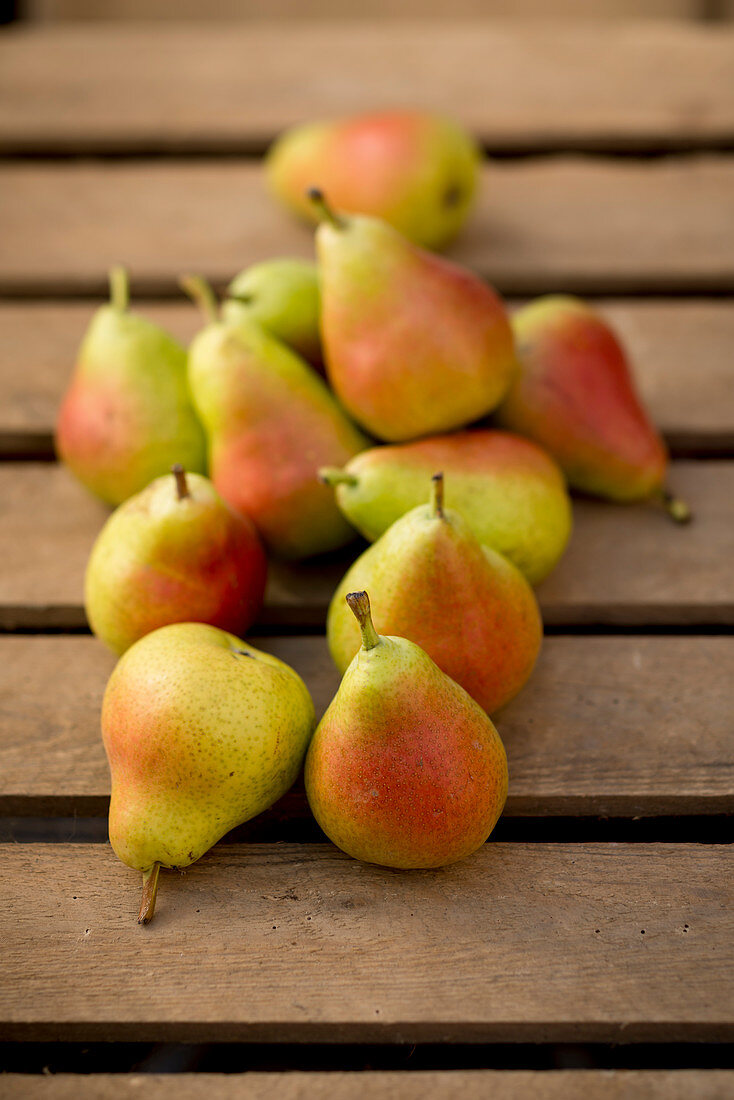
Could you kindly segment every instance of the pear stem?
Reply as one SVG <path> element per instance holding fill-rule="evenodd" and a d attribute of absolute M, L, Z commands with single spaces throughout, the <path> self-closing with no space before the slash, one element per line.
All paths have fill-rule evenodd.
<path fill-rule="evenodd" d="M 690 522 L 692 518 L 692 513 L 687 503 L 679 498 L 675 497 L 668 489 L 664 488 L 659 491 L 658 496 L 660 501 L 671 519 L 675 522 L 682 525 Z"/>
<path fill-rule="evenodd" d="M 367 593 L 363 591 L 346 595 L 346 601 L 357 619 L 361 630 L 363 649 L 368 650 L 376 647 L 379 643 L 379 636 L 375 630 L 371 615 L 370 601 Z"/>
<path fill-rule="evenodd" d="M 431 504 L 432 514 L 434 518 L 443 519 L 444 517 L 443 505 L 444 499 L 444 477 L 443 473 L 438 473 L 433 475 L 432 480 L 432 491 Z"/>
<path fill-rule="evenodd" d="M 358 485 L 358 478 L 354 475 L 342 469 L 334 467 L 321 467 L 318 471 L 319 480 L 324 484 L 331 486 L 336 486 L 340 484 L 344 484 L 354 486 Z"/>
<path fill-rule="evenodd" d="M 316 187 L 310 187 L 306 193 L 307 197 L 313 204 L 319 213 L 321 220 L 326 221 L 336 229 L 340 230 L 346 228 L 346 221 L 338 216 L 328 203 L 322 191 Z"/>
<path fill-rule="evenodd" d="M 180 463 L 176 463 L 171 468 L 171 472 L 174 476 L 176 484 L 177 498 L 180 501 L 190 497 L 190 493 L 184 468 Z"/>
<path fill-rule="evenodd" d="M 127 271 L 123 266 L 115 266 L 109 270 L 108 276 L 110 291 L 110 301 L 112 306 L 116 309 L 124 312 L 128 308 L 129 302 L 129 283 Z"/>
<path fill-rule="evenodd" d="M 160 868 L 160 862 L 155 862 L 147 872 L 143 872 L 143 889 L 141 903 L 137 921 L 140 924 L 147 925 L 153 918 L 155 910 Z"/>
<path fill-rule="evenodd" d="M 179 284 L 184 291 L 202 310 L 208 321 L 215 323 L 219 321 L 219 309 L 217 299 L 210 284 L 202 276 L 187 275 L 179 278 Z"/>

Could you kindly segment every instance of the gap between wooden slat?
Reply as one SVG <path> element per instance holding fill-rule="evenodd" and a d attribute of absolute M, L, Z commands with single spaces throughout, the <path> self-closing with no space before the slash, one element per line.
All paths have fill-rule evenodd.
<path fill-rule="evenodd" d="M 491 1043 L 349 1044 L 219 1043 L 215 1044 L 87 1043 L 39 1043 L 28 1041 L 21 1044 L 6 1044 L 1 1050 L 5 1081 L 11 1081 L 10 1074 L 23 1074 L 26 1081 L 36 1081 L 46 1086 L 70 1074 L 83 1085 L 85 1077 L 113 1075 L 118 1083 L 128 1079 L 124 1074 L 144 1074 L 146 1082 L 165 1072 L 167 1081 L 228 1081 L 235 1084 L 235 1074 L 246 1074 L 250 1082 L 258 1072 L 267 1072 L 269 1080 L 279 1081 L 276 1072 L 295 1080 L 300 1072 L 317 1082 L 317 1074 L 328 1071 L 331 1081 L 338 1082 L 337 1074 L 399 1073 L 402 1079 L 420 1072 L 420 1080 L 429 1081 L 429 1075 L 448 1071 L 454 1079 L 461 1073 L 509 1073 L 520 1082 L 522 1073 L 535 1073 L 541 1081 L 551 1075 L 565 1076 L 572 1070 L 573 1078 L 602 1071 L 605 1079 L 633 1078 L 633 1074 L 645 1074 L 648 1079 L 663 1074 L 678 1078 L 691 1089 L 695 1073 L 722 1076 L 734 1066 L 731 1048 L 721 1044 L 687 1042 L 672 1044 L 609 1044 Z M 725 1100 L 714 1094 L 709 1100 Z"/>
<path fill-rule="evenodd" d="M 652 844 L 731 844 L 734 840 L 734 815 L 731 798 L 719 800 L 723 812 L 704 815 L 686 812 L 685 804 L 679 803 L 674 816 L 655 817 L 631 816 L 601 817 L 589 815 L 583 808 L 573 817 L 573 800 L 566 800 L 564 807 L 567 816 L 556 816 L 546 807 L 535 816 L 514 816 L 511 807 L 505 810 L 487 843 L 556 843 L 584 845 L 590 843 L 647 845 Z M 87 803 L 91 808 L 88 816 L 84 804 L 74 803 L 76 811 L 69 814 L 42 816 L 23 811 L 30 804 L 26 801 L 17 814 L 2 817 L 4 805 L 0 804 L 0 843 L 45 844 L 108 844 L 107 800 Z M 278 843 L 321 844 L 329 841 L 307 810 L 305 797 L 293 795 L 275 812 L 267 811 L 259 817 L 234 830 L 219 841 L 218 845 Z"/>

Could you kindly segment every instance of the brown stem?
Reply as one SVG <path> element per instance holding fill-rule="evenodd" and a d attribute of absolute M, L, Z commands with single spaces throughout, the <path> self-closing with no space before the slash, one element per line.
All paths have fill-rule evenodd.
<path fill-rule="evenodd" d="M 306 193 L 307 197 L 313 204 L 317 210 L 322 220 L 326 221 L 335 228 L 340 230 L 346 228 L 346 221 L 342 218 L 338 216 L 328 203 L 322 191 L 316 187 L 310 187 Z"/>
<path fill-rule="evenodd" d="M 435 473 L 432 478 L 432 493 L 431 504 L 432 514 L 434 518 L 443 519 L 444 515 L 443 505 L 444 499 L 444 477 L 443 473 Z"/>
<path fill-rule="evenodd" d="M 690 522 L 692 518 L 692 514 L 688 504 L 679 498 L 676 497 L 668 490 L 664 488 L 659 491 L 659 498 L 663 506 L 672 520 L 679 524 L 686 524 Z"/>
<path fill-rule="evenodd" d="M 342 484 L 353 486 L 358 485 L 358 478 L 354 475 L 342 469 L 334 467 L 321 467 L 318 471 L 318 475 L 319 479 L 322 483 L 333 487 Z"/>
<path fill-rule="evenodd" d="M 143 890 L 140 908 L 137 920 L 139 924 L 147 925 L 153 918 L 155 910 L 160 868 L 160 863 L 156 861 L 147 872 L 143 872 Z"/>
<path fill-rule="evenodd" d="M 370 601 L 367 593 L 363 591 L 345 595 L 347 603 L 357 619 L 359 624 L 362 636 L 362 645 L 365 650 L 370 650 L 379 644 L 380 639 L 374 627 L 371 615 Z"/>
<path fill-rule="evenodd" d="M 190 497 L 190 493 L 184 468 L 180 463 L 176 463 L 171 468 L 171 472 L 175 478 L 177 494 L 178 501 L 180 501 Z"/>

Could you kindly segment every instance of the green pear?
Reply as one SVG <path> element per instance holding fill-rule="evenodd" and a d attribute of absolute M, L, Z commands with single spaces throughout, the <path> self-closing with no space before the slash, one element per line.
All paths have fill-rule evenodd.
<path fill-rule="evenodd" d="M 309 693 L 298 675 L 281 661 L 210 625 L 180 622 L 163 627 L 138 640 L 120 659 L 106 687 L 102 711 L 102 735 L 110 766 L 112 786 L 109 820 L 109 838 L 119 860 L 143 874 L 143 897 L 138 923 L 148 923 L 153 916 L 160 867 L 181 869 L 195 862 L 231 829 L 267 809 L 288 790 L 296 778 L 314 726 L 314 709 Z"/>
<path fill-rule="evenodd" d="M 339 400 L 350 415 L 372 435 L 384 441 L 399 442 L 462 427 L 485 416 L 501 401 L 517 369 L 511 326 L 502 300 L 489 286 L 468 270 L 415 246 L 385 222 L 368 216 L 335 214 L 317 189 L 310 194 L 323 219 L 316 236 L 321 275 L 323 347 L 328 378 Z"/>
<path fill-rule="evenodd" d="M 354 457 L 343 469 L 323 469 L 320 473 L 326 483 L 335 486 L 337 502 L 349 521 L 371 542 L 380 537 L 399 517 L 424 502 L 427 480 L 438 469 L 446 475 L 446 503 L 461 514 L 479 541 L 501 553 L 522 571 L 531 584 L 537 584 L 554 568 L 569 540 L 572 523 L 572 508 L 563 475 L 554 460 L 536 444 L 508 432 L 481 429 L 447 434 L 400 445 L 371 448 Z"/>
<path fill-rule="evenodd" d="M 204 473 L 206 465 L 204 433 L 193 409 L 187 383 L 185 351 L 165 330 L 128 310 L 128 284 L 125 270 L 116 267 L 110 274 L 111 302 L 96 311 L 81 346 L 74 375 L 61 405 L 56 428 L 56 447 L 61 460 L 90 491 L 110 505 L 118 505 L 170 469 L 172 463 L 181 462 L 187 470 Z"/>
<path fill-rule="evenodd" d="M 381 217 L 414 242 L 432 250 L 442 248 L 460 231 L 472 207 L 478 182 L 481 152 L 475 140 L 454 121 L 428 113 L 412 110 L 384 110 L 337 120 L 296 126 L 284 133 L 271 147 L 265 164 L 270 192 L 289 209 L 303 218 L 314 220 L 314 211 L 305 198 L 306 189 L 314 185 L 324 190 L 341 210 Z"/>
<path fill-rule="evenodd" d="M 342 674 L 360 648 L 360 629 L 346 602 L 347 593 L 368 588 L 377 607 L 376 622 L 381 633 L 405 637 L 419 645 L 443 671 L 463 687 L 491 715 L 517 694 L 531 674 L 541 647 L 543 627 L 534 593 L 520 571 L 499 553 L 479 543 L 459 513 L 443 507 L 443 474 L 433 475 L 431 504 L 420 505 L 400 518 L 351 565 L 332 598 L 327 619 L 327 636 L 330 652 Z"/>
<path fill-rule="evenodd" d="M 224 502 L 208 479 L 198 474 L 187 475 L 179 464 L 170 475 L 154 480 L 145 490 L 124 502 L 108 519 L 93 546 L 85 576 L 85 608 L 93 633 L 119 655 L 141 636 L 170 623 L 187 621 L 206 622 L 239 635 L 249 628 L 262 606 L 267 570 L 266 557 L 253 523 Z"/>
<path fill-rule="evenodd" d="M 467 857 L 485 842 L 498 820 L 506 799 L 508 780 L 506 755 L 500 737 L 486 713 L 460 686 L 442 672 L 419 646 L 404 638 L 379 636 L 373 627 L 367 593 L 348 593 L 347 600 L 359 622 L 363 642 L 313 737 L 306 760 L 305 781 L 309 804 L 321 828 L 336 845 L 355 858 L 395 868 L 436 868 Z"/>
<path fill-rule="evenodd" d="M 189 378 L 194 402 L 208 435 L 211 477 L 219 493 L 237 510 L 251 517 L 271 553 L 283 558 L 302 558 L 338 548 L 354 538 L 354 530 L 341 513 L 329 489 L 318 481 L 318 468 L 332 456 L 343 463 L 368 444 L 366 439 L 347 418 L 324 382 L 305 362 L 248 316 L 228 321 L 219 318 L 215 300 L 203 280 L 186 279 L 183 286 L 205 307 L 211 322 L 194 338 L 189 351 Z"/>
<path fill-rule="evenodd" d="M 230 284 L 227 291 L 228 297 L 222 304 L 222 315 L 225 320 L 235 320 L 244 315 L 252 318 L 264 327 L 267 331 L 299 354 L 312 365 L 318 367 L 322 366 L 322 356 L 319 327 L 320 299 L 318 272 L 315 265 L 306 261 L 285 258 L 266 261 L 253 266 L 239 274 Z"/>

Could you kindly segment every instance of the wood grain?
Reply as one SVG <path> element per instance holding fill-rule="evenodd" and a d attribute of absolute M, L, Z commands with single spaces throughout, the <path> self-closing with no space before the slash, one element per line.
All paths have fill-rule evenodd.
<path fill-rule="evenodd" d="M 609 299 L 596 303 L 628 348 L 642 396 L 673 450 L 699 454 L 734 449 L 734 369 L 731 352 L 734 341 L 734 306 L 728 301 L 637 301 Z M 92 303 L 5 302 L 0 302 L 0 454 L 35 456 L 52 453 L 52 426 L 84 332 L 94 310 Z M 134 306 L 187 344 L 200 325 L 200 313 L 189 303 L 154 303 L 143 301 Z"/>
<path fill-rule="evenodd" d="M 690 625 L 734 623 L 734 574 L 729 566 L 734 554 L 734 461 L 676 462 L 671 469 L 670 485 L 692 505 L 695 521 L 685 528 L 673 525 L 659 509 L 648 504 L 620 506 L 599 501 L 579 500 L 574 505 L 575 529 L 569 546 L 558 568 L 537 590 L 546 625 Z M 86 624 L 82 607 L 83 577 L 88 554 L 107 513 L 62 467 L 50 464 L 0 463 L 0 607 L 0 629 L 77 628 Z M 264 608 L 259 621 L 262 626 L 321 626 L 334 589 L 362 544 L 358 542 L 339 554 L 294 565 L 272 564 Z"/>
<path fill-rule="evenodd" d="M 469 1070 L 405 1072 L 394 1072 L 265 1073 L 225 1074 L 126 1074 L 77 1076 L 63 1073 L 55 1076 L 2 1075 L 3 1096 L 8 1100 L 118 1100 L 143 1094 L 151 1100 L 311 1100 L 353 1100 L 358 1095 L 384 1100 L 471 1100 L 528 1100 L 632 1100 L 729 1100 L 734 1086 L 734 1070 L 622 1071 L 519 1071 Z"/>
<path fill-rule="evenodd" d="M 675 493 L 690 502 L 695 519 L 687 528 L 676 527 L 648 504 L 616 506 L 603 501 L 579 500 L 574 505 L 574 532 L 567 550 L 556 570 L 536 590 L 546 622 L 553 625 L 592 624 L 682 624 L 734 622 L 734 582 L 727 580 L 728 564 L 734 545 L 734 462 L 679 462 L 672 465 L 668 482 Z"/>
<path fill-rule="evenodd" d="M 633 21 L 597 27 L 592 19 L 573 22 L 463 19 L 452 7 L 450 21 L 393 19 L 384 25 L 373 19 L 299 21 L 289 26 L 278 19 L 227 25 L 101 27 L 14 28 L 0 39 L 0 146 L 6 151 L 206 151 L 260 149 L 284 126 L 314 118 L 406 105 L 454 115 L 491 147 L 517 149 L 678 147 L 731 141 L 734 134 L 734 36 L 731 27 Z M 662 0 L 626 0 L 640 15 Z M 575 0 L 586 16 L 591 5 Z"/>
<path fill-rule="evenodd" d="M 731 712 L 726 704 L 734 674 L 734 639 L 721 637 L 547 637 L 539 663 L 523 693 L 494 718 L 508 752 L 511 780 L 507 816 L 562 815 L 638 816 L 734 812 L 734 743 Z M 107 814 L 109 788 L 108 770 L 99 732 L 99 712 L 105 684 L 115 660 L 96 640 L 86 637 L 0 636 L 0 814 L 17 815 Z M 320 718 L 341 682 L 323 637 L 252 638 L 253 643 L 292 665 L 306 681 Z M 311 819 L 302 790 L 297 790 L 259 826 L 267 834 L 270 820 L 293 823 L 292 837 L 298 835 L 297 823 Z"/>
<path fill-rule="evenodd" d="M 120 865 L 107 845 L 4 845 L 0 902 L 4 963 L 0 1018 L 5 1039 L 204 1041 L 602 1041 L 724 1041 L 734 1036 L 734 916 L 730 852 L 725 846 L 489 844 L 467 861 L 436 872 L 400 873 L 358 863 L 328 845 L 220 845 L 184 874 L 164 873 L 155 920 L 147 929 L 136 925 L 140 875 Z"/>
<path fill-rule="evenodd" d="M 734 290 L 734 157 L 703 156 L 642 161 L 572 158 L 497 162 L 485 168 L 478 207 L 450 255 L 490 279 L 503 293 L 538 294 L 557 290 L 600 293 L 704 293 Z M 312 231 L 291 221 L 266 195 L 261 167 L 251 161 L 198 161 L 6 162 L 0 169 L 0 292 L 36 294 L 104 293 L 108 268 L 116 262 L 129 265 L 136 293 L 174 293 L 178 275 L 196 270 L 222 286 L 244 265 L 280 254 L 313 255 Z"/>

